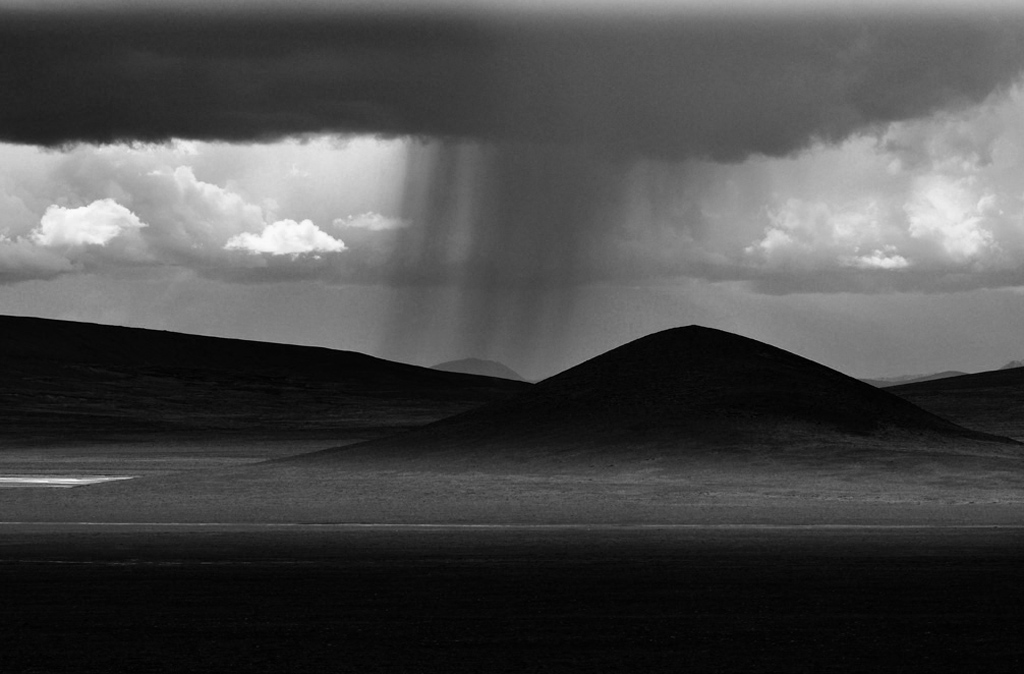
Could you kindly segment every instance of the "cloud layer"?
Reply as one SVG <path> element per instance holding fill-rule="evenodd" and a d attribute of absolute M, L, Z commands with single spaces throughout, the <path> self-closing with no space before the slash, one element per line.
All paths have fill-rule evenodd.
<path fill-rule="evenodd" d="M 5 104 L 0 110 L 0 140 L 44 144 L 183 138 L 246 141 L 331 132 L 363 132 L 457 138 L 488 142 L 580 144 L 627 155 L 738 160 L 755 152 L 780 157 L 817 140 L 837 141 L 861 129 L 980 100 L 1015 77 L 1024 62 L 1021 13 L 941 13 L 925 16 L 872 12 L 767 14 L 695 12 L 675 14 L 525 16 L 447 11 L 405 12 L 248 10 L 221 5 L 217 10 L 167 11 L 118 9 L 47 12 L 0 10 L 0 82 L 4 82 Z"/>
<path fill-rule="evenodd" d="M 187 141 L 160 150 L 141 146 L 78 147 L 55 160 L 12 170 L 0 193 L 0 272 L 7 281 L 128 265 L 169 265 L 236 282 L 312 278 L 333 282 L 446 283 L 472 289 L 469 313 L 486 315 L 494 305 L 535 306 L 538 293 L 593 282 L 688 277 L 745 282 L 762 292 L 932 290 L 1018 285 L 1022 240 L 1022 97 L 1017 84 L 1024 59 L 1024 13 L 714 13 L 512 15 L 507 13 L 342 11 L 337 9 L 261 10 L 132 11 L 113 5 L 102 11 L 0 11 L 0 76 L 9 103 L 0 108 L 0 137 L 18 144 L 190 139 L 267 140 L 295 134 L 360 131 L 414 136 L 400 155 L 370 167 L 370 158 L 339 167 L 326 157 L 348 153 L 346 140 L 310 142 L 338 147 L 306 154 L 299 144 L 219 146 L 220 166 L 208 160 L 211 144 Z M 387 204 L 381 184 L 405 195 Z"/>
<path fill-rule="evenodd" d="M 0 283 L 42 279 L 70 273 L 113 273 L 126 267 L 178 267 L 209 278 L 240 282 L 310 279 L 365 282 L 367 265 L 382 266 L 382 249 L 404 223 L 374 211 L 346 212 L 338 193 L 349 189 L 362 192 L 360 181 L 345 185 L 351 161 L 372 167 L 376 154 L 392 152 L 366 143 L 326 150 L 319 143 L 277 146 L 288 162 L 263 148 L 249 150 L 198 143 L 179 143 L 168 146 L 82 146 L 68 152 L 50 152 L 0 145 Z M 305 176 L 300 184 L 281 186 L 296 169 L 298 158 L 310 170 L 319 168 L 324 151 L 336 155 L 329 175 Z M 197 177 L 197 170 L 213 175 L 225 172 L 239 177 L 220 184 Z M 319 190 L 325 196 L 307 209 L 298 206 Z M 239 161 L 253 171 L 247 178 L 231 169 Z M 365 195 L 349 199 L 349 209 L 365 207 Z M 268 182 L 278 186 L 272 194 L 262 191 Z M 350 260 L 349 247 L 354 247 L 357 260 Z M 312 213 L 321 224 L 300 215 Z M 387 192 L 378 186 L 365 191 Z"/>
<path fill-rule="evenodd" d="M 879 127 L 837 144 L 820 143 L 784 158 L 753 157 L 740 164 L 646 160 L 625 163 L 600 153 L 539 146 L 484 148 L 441 144 L 409 165 L 409 195 L 419 195 L 410 208 L 414 227 L 399 240 L 398 278 L 441 279 L 484 288 L 537 287 L 552 288 L 606 281 L 629 283 L 683 277 L 742 282 L 763 293 L 829 292 L 949 291 L 1024 285 L 1024 90 L 1020 84 L 993 94 L 979 105 Z M 495 304 L 493 296 L 480 301 L 483 306 Z"/>
<path fill-rule="evenodd" d="M 1024 91 L 1017 85 L 970 108 L 888 125 L 836 145 L 821 144 L 784 158 L 754 157 L 743 163 L 638 161 L 625 163 L 594 150 L 542 146 L 324 140 L 248 147 L 182 141 L 166 146 L 83 146 L 63 153 L 0 145 L 0 274 L 6 282 L 148 265 L 188 269 L 201 276 L 236 282 L 308 279 L 332 283 L 441 284 L 464 287 L 467 312 L 480 316 L 548 303 L 561 312 L 558 295 L 588 282 L 634 284 L 681 278 L 744 282 L 761 293 L 942 291 L 1024 286 Z"/>
<path fill-rule="evenodd" d="M 777 189 L 763 196 L 767 205 L 761 219 L 748 212 L 742 216 L 761 223 L 761 234 L 742 252 L 756 286 L 772 292 L 849 290 L 875 292 L 898 290 L 944 291 L 1024 285 L 1024 94 L 1019 86 L 972 109 L 894 125 L 875 136 L 853 141 L 836 148 L 824 148 L 792 160 L 776 162 L 769 172 Z M 742 227 L 734 222 L 723 226 Z"/>

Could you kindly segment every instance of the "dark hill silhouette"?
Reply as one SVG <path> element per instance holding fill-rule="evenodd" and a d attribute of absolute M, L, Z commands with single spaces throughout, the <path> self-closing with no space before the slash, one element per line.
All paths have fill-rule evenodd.
<path fill-rule="evenodd" d="M 449 361 L 432 366 L 432 369 L 450 372 L 455 372 L 500 378 L 516 381 L 526 381 L 517 373 L 502 363 L 490 360 L 471 358 Z"/>
<path fill-rule="evenodd" d="M 335 438 L 370 437 L 414 427 L 514 394 L 529 385 L 499 379 L 444 372 L 384 360 L 354 352 L 26 317 L 0 316 L 0 439 L 6 446 L 41 444 L 175 439 L 180 437 Z"/>
<path fill-rule="evenodd" d="M 520 460 L 549 458 L 554 455 L 582 458 L 607 455 L 662 459 L 670 454 L 716 448 L 777 447 L 784 451 L 836 441 L 846 447 L 902 442 L 965 446 L 977 443 L 998 447 L 1014 441 L 966 429 L 923 410 L 898 397 L 789 352 L 740 336 L 695 325 L 656 333 L 620 347 L 537 384 L 515 398 L 476 409 L 401 436 L 294 458 L 300 462 L 400 457 L 429 459 L 442 455 Z"/>
<path fill-rule="evenodd" d="M 892 393 L 934 413 L 971 428 L 1024 440 L 1024 367 L 1001 369 L 934 381 L 916 383 L 886 388 Z"/>

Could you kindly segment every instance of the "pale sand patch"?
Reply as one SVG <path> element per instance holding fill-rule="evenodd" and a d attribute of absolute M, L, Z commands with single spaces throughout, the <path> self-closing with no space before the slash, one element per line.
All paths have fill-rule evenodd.
<path fill-rule="evenodd" d="M 102 475 L 80 476 L 54 475 L 20 475 L 16 476 L 6 475 L 0 475 L 0 488 L 68 488 L 99 484 L 107 482 L 120 481 L 133 479 L 137 476 L 110 476 Z"/>

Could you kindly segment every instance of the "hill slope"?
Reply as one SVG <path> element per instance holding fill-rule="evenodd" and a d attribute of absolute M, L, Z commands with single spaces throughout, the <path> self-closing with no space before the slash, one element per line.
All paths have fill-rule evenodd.
<path fill-rule="evenodd" d="M 923 382 L 891 387 L 886 390 L 934 413 L 971 428 L 1024 440 L 1024 367 L 1002 369 L 935 381 Z"/>
<path fill-rule="evenodd" d="M 750 447 L 775 448 L 779 456 L 805 446 L 812 453 L 825 442 L 851 450 L 868 446 L 879 450 L 902 443 L 960 452 L 979 444 L 998 453 L 1012 441 L 963 428 L 923 410 L 898 397 L 789 352 L 740 336 L 696 325 L 659 332 L 613 350 L 540 383 L 511 400 L 485 406 L 404 435 L 371 443 L 294 458 L 297 462 L 389 458 L 431 461 L 445 456 L 468 460 L 544 461 L 551 459 L 589 462 L 607 457 L 661 461 L 724 450 L 747 451 Z"/>
<path fill-rule="evenodd" d="M 529 385 L 498 379 L 442 372 L 344 351 L 35 318 L 0 316 L 0 441 L 7 446 L 210 438 L 333 438 L 337 440 L 372 437 L 421 425 L 516 393 Z"/>

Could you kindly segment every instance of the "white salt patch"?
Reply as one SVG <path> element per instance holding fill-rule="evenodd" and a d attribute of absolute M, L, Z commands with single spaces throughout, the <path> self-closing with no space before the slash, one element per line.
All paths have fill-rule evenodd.
<path fill-rule="evenodd" d="M 100 475 L 82 476 L 52 475 L 30 475 L 8 476 L 0 475 L 0 488 L 11 487 L 35 487 L 66 488 L 96 484 L 106 482 L 132 479 L 136 476 L 104 476 Z"/>

